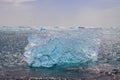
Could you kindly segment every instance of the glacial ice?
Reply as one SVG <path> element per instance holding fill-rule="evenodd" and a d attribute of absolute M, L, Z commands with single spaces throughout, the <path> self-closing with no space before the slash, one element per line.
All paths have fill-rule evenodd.
<path fill-rule="evenodd" d="M 71 67 L 78 66 L 87 65 L 96 61 L 97 61 L 97 58 L 100 45 L 101 39 L 102 29 L 96 28 L 84 28 L 86 29 L 68 30 L 43 30 L 35 32 L 30 33 L 28 37 L 28 45 L 26 46 L 24 56 L 25 56 L 24 60 L 28 63 L 29 66 L 34 67 L 48 67 L 46 68 L 55 67 L 63 67 L 61 68 L 67 67 Z"/>

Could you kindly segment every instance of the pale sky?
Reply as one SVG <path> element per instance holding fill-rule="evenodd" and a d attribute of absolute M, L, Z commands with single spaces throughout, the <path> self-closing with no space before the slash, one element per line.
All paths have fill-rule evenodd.
<path fill-rule="evenodd" d="M 113 27 L 120 26 L 120 0 L 0 0 L 0 25 L 12 26 L 20 26 L 18 25 L 25 26 L 55 26 L 72 27 L 76 26 L 99 27 Z"/>

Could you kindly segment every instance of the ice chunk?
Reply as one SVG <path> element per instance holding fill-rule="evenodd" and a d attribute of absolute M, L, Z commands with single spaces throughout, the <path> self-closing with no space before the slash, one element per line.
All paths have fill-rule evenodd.
<path fill-rule="evenodd" d="M 100 42 L 100 38 L 102 30 L 100 29 L 90 29 L 86 28 L 88 29 L 69 30 L 47 30 L 36 32 L 38 33 L 33 33 L 28 36 L 28 42 L 29 42 L 25 49 L 25 54 L 24 52 L 25 60 L 29 66 L 34 67 L 56 67 L 54 66 L 62 67 L 79 66 L 77 65 L 81 66 L 85 64 L 91 63 L 97 60 L 98 51 L 99 51 Z"/>

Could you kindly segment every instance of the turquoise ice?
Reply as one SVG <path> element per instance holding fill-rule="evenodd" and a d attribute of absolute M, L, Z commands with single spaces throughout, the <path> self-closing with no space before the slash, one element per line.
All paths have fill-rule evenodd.
<path fill-rule="evenodd" d="M 24 60 L 28 63 L 29 66 L 34 67 L 48 67 L 46 68 L 55 67 L 67 67 L 76 66 L 80 66 L 92 63 L 98 60 L 97 59 L 97 58 L 99 50 L 101 39 L 102 30 L 97 28 L 93 29 L 86 28 L 86 29 L 68 30 L 41 30 L 36 32 L 32 32 L 28 37 L 28 45 L 26 46 L 24 56 L 25 56 Z"/>

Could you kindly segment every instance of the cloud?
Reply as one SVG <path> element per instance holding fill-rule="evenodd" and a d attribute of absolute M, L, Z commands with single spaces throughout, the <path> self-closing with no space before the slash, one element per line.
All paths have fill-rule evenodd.
<path fill-rule="evenodd" d="M 7 2 L 17 4 L 25 2 L 30 2 L 35 1 L 37 0 L 4 0 L 2 1 Z"/>

